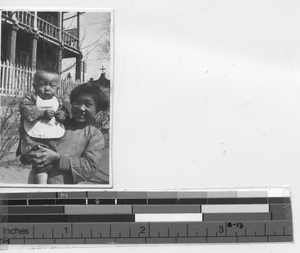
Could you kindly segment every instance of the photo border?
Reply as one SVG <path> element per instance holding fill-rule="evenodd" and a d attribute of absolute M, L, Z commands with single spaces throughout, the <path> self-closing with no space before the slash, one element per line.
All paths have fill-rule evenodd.
<path fill-rule="evenodd" d="M 11 8 L 0 9 L 1 21 L 2 23 L 2 11 L 10 10 L 17 11 L 26 11 L 30 10 L 41 11 L 76 12 L 80 11 L 92 13 L 103 12 L 110 12 L 111 17 L 110 32 L 110 51 L 111 55 L 110 64 L 110 102 L 109 107 L 110 116 L 109 141 L 109 184 L 49 184 L 43 185 L 39 184 L 7 183 L 0 182 L 0 188 L 4 189 L 5 188 L 23 188 L 28 189 L 28 188 L 48 190 L 53 189 L 59 189 L 63 190 L 72 189 L 77 189 L 81 191 L 85 189 L 96 189 L 113 189 L 113 173 L 112 175 L 113 167 L 113 130 L 113 124 L 114 92 L 114 80 L 115 70 L 114 72 L 115 62 L 114 52 L 115 48 L 114 37 L 115 28 L 114 30 L 115 20 L 115 10 L 112 8 L 87 8 L 83 9 L 75 8 L 68 9 L 64 8 L 37 8 L 33 7 L 28 9 L 26 8 L 15 8 L 11 7 Z M 1 48 L 2 28 L 2 24 L 1 22 L 0 31 L 0 46 Z M 0 102 L 2 97 L 0 96 Z"/>

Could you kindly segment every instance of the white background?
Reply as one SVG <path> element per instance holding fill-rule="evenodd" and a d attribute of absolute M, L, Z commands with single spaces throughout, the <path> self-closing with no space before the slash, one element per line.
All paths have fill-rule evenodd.
<path fill-rule="evenodd" d="M 299 252 L 299 212 L 300 186 L 299 182 L 300 150 L 300 2 L 296 0 L 172 0 L 154 0 L 84 1 L 80 3 L 72 1 L 15 1 L 1 0 L 1 8 L 62 8 L 67 10 L 73 8 L 94 8 L 111 8 L 115 10 L 115 40 L 113 146 L 113 183 L 115 189 L 171 189 L 217 187 L 253 187 L 291 185 L 295 243 L 287 243 L 211 245 L 197 245 L 113 246 L 93 246 L 88 252 L 108 251 L 112 252 L 180 252 L 184 251 L 197 252 Z M 86 247 L 73 250 L 55 249 L 50 252 L 87 252 Z M 43 252 L 50 251 L 47 247 Z"/>

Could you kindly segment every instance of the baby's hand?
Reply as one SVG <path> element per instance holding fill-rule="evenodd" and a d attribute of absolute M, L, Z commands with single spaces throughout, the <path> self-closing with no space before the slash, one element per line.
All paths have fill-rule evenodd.
<path fill-rule="evenodd" d="M 60 111 L 57 112 L 55 117 L 56 117 L 57 120 L 61 122 L 67 121 L 66 120 L 66 113 L 65 112 L 60 110 Z"/>
<path fill-rule="evenodd" d="M 52 110 L 48 109 L 44 111 L 44 119 L 49 120 L 51 120 L 53 116 L 54 117 L 55 116 L 55 112 Z"/>

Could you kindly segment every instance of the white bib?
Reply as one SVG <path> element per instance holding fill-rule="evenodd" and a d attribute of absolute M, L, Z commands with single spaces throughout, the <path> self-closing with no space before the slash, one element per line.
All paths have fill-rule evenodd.
<path fill-rule="evenodd" d="M 42 119 L 32 123 L 26 120 L 24 120 L 24 126 L 25 130 L 29 136 L 36 138 L 48 139 L 49 138 L 59 138 L 63 136 L 65 132 L 65 130 L 64 126 L 53 117 L 50 121 Z M 53 110 L 53 111 L 57 112 L 59 105 L 59 103 L 56 97 L 51 98 L 53 99 L 44 100 L 38 96 L 37 97 L 36 104 L 37 108 L 43 111 L 47 109 Z"/>

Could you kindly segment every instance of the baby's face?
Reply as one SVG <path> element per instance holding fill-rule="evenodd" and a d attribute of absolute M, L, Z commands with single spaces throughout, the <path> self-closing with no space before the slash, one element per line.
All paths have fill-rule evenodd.
<path fill-rule="evenodd" d="M 35 78 L 34 88 L 37 95 L 46 100 L 54 97 L 56 93 L 58 85 L 58 75 L 52 73 L 42 72 Z"/>

